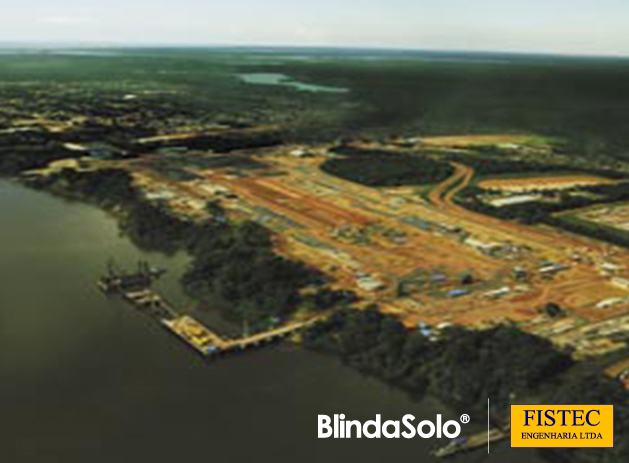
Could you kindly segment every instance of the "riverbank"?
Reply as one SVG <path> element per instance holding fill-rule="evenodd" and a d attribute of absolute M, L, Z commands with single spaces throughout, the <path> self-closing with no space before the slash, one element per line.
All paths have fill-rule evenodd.
<path fill-rule="evenodd" d="M 383 314 L 376 307 L 364 311 L 348 310 L 337 311 L 326 320 L 310 329 L 304 336 L 305 345 L 314 350 L 336 355 L 347 365 L 404 391 L 416 399 L 433 396 L 459 412 L 482 416 L 487 412 L 487 398 L 491 399 L 491 418 L 495 427 L 503 427 L 510 419 L 510 405 L 521 403 L 579 404 L 615 404 L 615 438 L 618 443 L 614 449 L 614 457 L 610 460 L 609 452 L 592 449 L 555 449 L 546 453 L 550 461 L 560 458 L 575 462 L 590 462 L 622 461 L 629 456 L 629 393 L 620 381 L 611 378 L 593 364 L 573 361 L 569 352 L 559 351 L 550 341 L 505 325 L 483 331 L 452 327 L 436 333 L 430 327 L 409 331 L 395 317 Z"/>
<path fill-rule="evenodd" d="M 118 231 L 117 221 L 97 208 L 78 202 L 71 202 L 12 183 L 0 182 L 0 208 L 4 214 L 0 226 L 0 376 L 0 396 L 4 419 L 10 423 L 3 436 L 11 445 L 3 454 L 10 463 L 47 463 L 53 459 L 67 463 L 196 460 L 206 457 L 210 449 L 215 458 L 242 463 L 270 454 L 277 463 L 292 462 L 297 454 L 302 463 L 316 463 L 349 452 L 363 463 L 379 463 L 393 454 L 408 461 L 419 458 L 428 463 L 441 461 L 428 454 L 447 440 L 358 440 L 316 439 L 316 415 L 340 413 L 364 422 L 379 413 L 386 419 L 400 419 L 406 412 L 422 418 L 442 413 L 447 420 L 458 416 L 432 398 L 414 403 L 403 393 L 342 365 L 336 359 L 283 344 L 229 358 L 226 362 L 205 363 L 141 314 L 116 301 L 104 299 L 93 284 L 109 257 L 129 266 L 141 259 L 170 270 L 156 285 L 174 304 L 188 304 L 179 282 L 188 264 L 186 255 L 165 256 L 160 253 L 142 251 Z M 496 446 L 484 463 L 541 463 L 532 450 Z M 470 463 L 479 457 L 462 455 L 456 462 Z"/>
<path fill-rule="evenodd" d="M 298 309 L 311 307 L 318 311 L 326 310 L 340 303 L 354 300 L 353 294 L 326 289 L 326 280 L 321 272 L 297 261 L 290 260 L 275 254 L 272 233 L 262 226 L 250 221 L 232 222 L 216 203 L 208 204 L 205 218 L 193 220 L 176 215 L 162 203 L 148 201 L 135 186 L 131 175 L 122 169 L 104 169 L 87 172 L 67 170 L 29 181 L 30 186 L 71 198 L 92 203 L 114 214 L 122 231 L 142 249 L 167 253 L 184 252 L 191 256 L 191 263 L 181 280 L 188 295 L 202 304 L 210 300 L 221 309 L 226 318 L 239 324 L 247 323 L 252 331 L 267 330 L 287 321 Z M 303 294 L 307 288 L 309 295 Z"/>
<path fill-rule="evenodd" d="M 494 397 L 499 421 L 514 398 L 521 400 L 550 400 L 558 390 L 571 388 L 573 383 L 579 384 L 572 371 L 579 371 L 566 354 L 556 352 L 551 343 L 508 327 L 502 327 L 482 332 L 461 329 L 450 332 L 439 342 L 434 344 L 407 331 L 400 323 L 376 310 L 360 312 L 350 310 L 334 313 L 328 325 L 313 329 L 324 339 L 338 328 L 349 337 L 336 346 L 337 334 L 328 337 L 330 351 L 340 353 L 343 360 L 362 371 L 376 376 L 419 397 L 429 393 L 454 407 L 465 407 L 481 414 L 486 397 Z M 218 222 L 214 217 L 198 222 L 184 222 L 159 206 L 130 200 L 131 216 L 141 231 L 145 229 L 158 232 L 156 236 L 170 243 L 179 243 L 193 255 L 192 274 L 188 270 L 182 280 L 190 293 L 191 282 L 204 286 L 192 288 L 207 297 L 216 294 L 216 280 L 221 284 L 219 295 L 239 302 L 236 313 L 243 319 L 256 316 L 271 323 L 270 316 L 281 321 L 288 316 L 280 312 L 264 312 L 266 302 L 270 310 L 278 310 L 278 299 L 294 309 L 296 300 L 287 299 L 285 279 L 300 275 L 271 253 L 272 242 L 268 231 L 251 222 L 235 225 L 223 220 Z M 90 191 L 95 198 L 104 186 L 121 194 L 115 196 L 134 198 L 123 185 L 122 174 L 99 171 L 103 178 L 77 173 L 67 174 L 53 180 L 52 186 L 63 185 L 75 192 Z M 601 387 L 600 372 L 585 369 L 578 374 L 592 382 L 595 395 L 604 390 L 620 400 L 627 393 L 611 382 Z M 252 279 L 259 276 L 266 284 L 261 286 L 267 295 L 271 287 L 278 290 L 266 299 L 257 294 L 251 297 Z M 111 178 L 121 184 L 114 188 L 110 185 Z M 549 391 L 542 391 L 541 385 L 549 386 Z M 601 396 L 594 396 L 594 400 L 606 400 Z"/>

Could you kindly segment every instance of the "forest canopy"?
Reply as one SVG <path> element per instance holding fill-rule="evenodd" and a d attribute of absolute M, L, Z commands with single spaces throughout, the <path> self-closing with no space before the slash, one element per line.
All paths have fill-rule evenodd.
<path fill-rule="evenodd" d="M 504 325 L 486 330 L 473 330 L 457 327 L 445 329 L 437 341 L 430 340 L 421 330 L 407 330 L 397 318 L 381 313 L 376 306 L 365 310 L 344 309 L 336 312 L 324 322 L 310 329 L 305 336 L 305 343 L 309 348 L 340 356 L 343 362 L 367 374 L 375 376 L 418 397 L 429 394 L 454 407 L 469 412 L 475 410 L 485 414 L 487 397 L 491 397 L 497 420 L 503 424 L 508 420 L 510 402 L 566 404 L 614 404 L 615 449 L 559 449 L 545 450 L 544 455 L 551 461 L 569 461 L 577 463 L 613 463 L 629 459 L 629 393 L 618 380 L 610 378 L 594 365 L 574 361 L 568 352 L 558 351 L 550 341 L 524 332 L 514 326 Z"/>
<path fill-rule="evenodd" d="M 321 165 L 321 169 L 327 173 L 354 182 L 374 187 L 410 186 L 437 183 L 443 181 L 453 173 L 453 168 L 446 162 L 437 161 L 421 155 L 403 154 L 379 150 L 371 150 L 348 147 L 333 149 L 335 153 L 344 156 L 327 160 Z"/>

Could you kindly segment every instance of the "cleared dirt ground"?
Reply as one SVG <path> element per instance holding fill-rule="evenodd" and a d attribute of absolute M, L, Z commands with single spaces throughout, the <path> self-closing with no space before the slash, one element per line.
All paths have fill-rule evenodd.
<path fill-rule="evenodd" d="M 355 290 L 367 302 L 379 302 L 384 310 L 398 314 L 410 327 L 420 321 L 437 324 L 444 322 L 474 326 L 482 326 L 506 320 L 527 324 L 540 317 L 539 309 L 550 301 L 569 308 L 574 319 L 595 321 L 616 315 L 627 308 L 595 309 L 596 303 L 607 298 L 627 296 L 629 292 L 610 285 L 609 278 L 599 272 L 597 264 L 606 261 L 620 263 L 629 262 L 629 252 L 593 240 L 548 228 L 527 226 L 481 215 L 464 209 L 453 202 L 454 196 L 474 178 L 474 170 L 457 162 L 453 176 L 430 190 L 428 200 L 407 188 L 372 188 L 343 180 L 324 173 L 318 168 L 325 157 L 302 158 L 267 154 L 258 160 L 283 175 L 266 176 L 259 172 L 238 175 L 219 169 L 196 171 L 207 183 L 224 187 L 237 196 L 223 203 L 234 216 L 255 220 L 270 212 L 271 217 L 261 221 L 276 232 L 277 251 L 288 257 L 301 260 L 322 270 L 336 281 L 335 287 Z M 513 244 L 531 248 L 528 253 L 513 261 L 483 254 L 454 235 L 434 229 L 423 230 L 404 221 L 410 217 L 449 227 L 459 227 L 478 240 Z M 430 291 L 419 291 L 401 299 L 396 291 L 398 281 L 419 270 L 428 273 L 443 272 L 450 279 L 440 296 Z M 361 230 L 394 230 L 404 238 L 394 242 L 374 233 L 365 244 L 338 239 L 334 231 L 347 226 Z M 458 276 L 471 271 L 477 281 L 485 285 L 481 289 L 472 288 L 469 295 L 458 298 L 447 298 L 447 291 L 459 287 Z M 545 260 L 568 265 L 569 269 L 549 279 L 542 278 L 537 270 Z M 531 272 L 531 279 L 523 289 L 515 290 L 516 283 L 508 277 L 514 266 L 524 266 Z M 361 288 L 358 282 L 360 274 L 371 274 L 387 286 L 381 291 L 368 291 Z M 207 201 L 213 199 L 212 195 L 184 183 L 170 181 L 168 186 Z M 487 299 L 483 293 L 506 285 L 512 288 L 512 293 L 499 299 Z M 272 221 L 278 218 L 287 221 L 279 226 Z M 152 177 L 158 184 L 161 180 L 152 172 Z M 578 253 L 584 260 L 573 260 Z"/>
<path fill-rule="evenodd" d="M 572 176 L 544 177 L 500 178 L 483 180 L 477 185 L 486 189 L 510 192 L 523 192 L 535 190 L 559 190 L 577 187 L 616 183 L 616 181 L 601 177 L 582 175 L 584 176 L 570 175 Z"/>
<path fill-rule="evenodd" d="M 481 145 L 508 144 L 517 144 L 530 142 L 536 140 L 537 138 L 529 135 L 489 134 L 487 135 L 468 135 L 450 136 L 430 137 L 422 138 L 422 142 L 427 145 L 434 146 L 443 147 L 462 148 Z"/>

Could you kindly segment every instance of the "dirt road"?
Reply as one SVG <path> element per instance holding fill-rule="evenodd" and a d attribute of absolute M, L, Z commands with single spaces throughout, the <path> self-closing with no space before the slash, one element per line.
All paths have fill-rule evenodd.
<path fill-rule="evenodd" d="M 581 247 L 600 248 L 600 243 L 570 234 L 553 230 L 545 230 L 526 225 L 522 225 L 473 212 L 461 206 L 454 202 L 455 196 L 468 186 L 475 174 L 474 169 L 461 163 L 451 163 L 456 170 L 450 177 L 435 187 L 429 194 L 430 203 L 439 210 L 445 212 L 450 216 L 464 222 L 483 227 L 486 234 L 496 236 L 498 232 L 505 234 L 512 241 L 539 247 L 547 251 L 570 247 L 576 248 Z"/>

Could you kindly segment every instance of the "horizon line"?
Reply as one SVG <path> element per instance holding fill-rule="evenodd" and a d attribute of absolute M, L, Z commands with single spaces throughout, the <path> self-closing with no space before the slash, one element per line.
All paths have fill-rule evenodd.
<path fill-rule="evenodd" d="M 474 50 L 447 48 L 442 49 L 436 48 L 424 48 L 404 46 L 368 45 L 343 45 L 265 44 L 193 43 L 172 43 L 144 42 L 130 43 L 101 41 L 72 41 L 42 42 L 33 40 L 19 41 L 10 41 L 0 40 L 0 49 L 28 49 L 37 48 L 54 50 L 65 49 L 91 49 L 95 48 L 106 49 L 154 49 L 158 48 L 175 49 L 187 48 L 261 50 L 275 51 L 282 50 L 308 50 L 312 51 L 325 50 L 360 51 L 414 53 L 443 54 L 509 55 L 544 57 L 569 58 L 629 59 L 629 55 L 615 54 L 585 54 L 566 52 L 542 51 L 507 50 L 492 50 L 488 49 Z"/>

